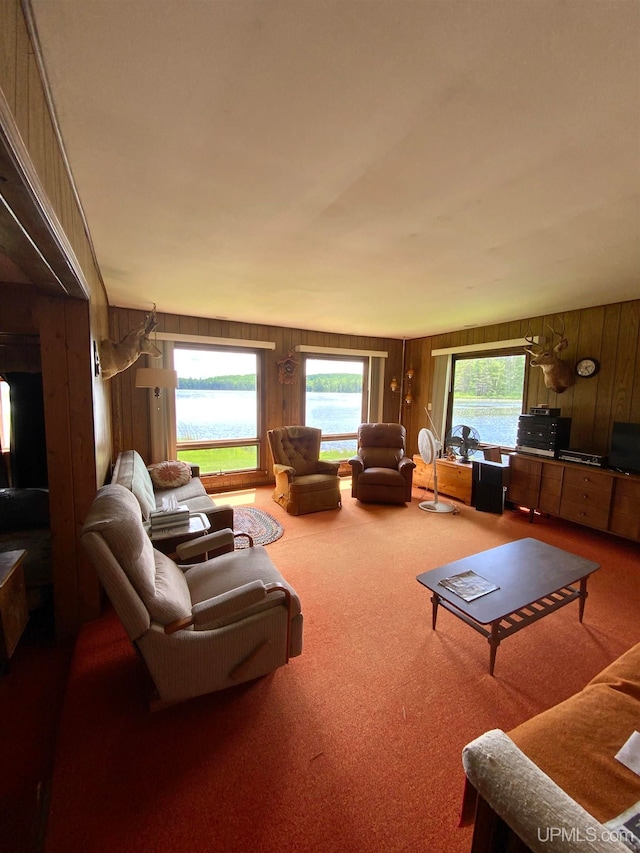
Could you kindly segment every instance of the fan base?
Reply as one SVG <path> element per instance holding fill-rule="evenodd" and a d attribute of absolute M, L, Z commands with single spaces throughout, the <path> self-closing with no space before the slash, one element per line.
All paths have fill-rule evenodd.
<path fill-rule="evenodd" d="M 456 509 L 454 505 L 446 502 L 434 501 L 425 501 L 418 504 L 419 508 L 426 511 L 441 513 L 446 513 L 455 512 Z"/>

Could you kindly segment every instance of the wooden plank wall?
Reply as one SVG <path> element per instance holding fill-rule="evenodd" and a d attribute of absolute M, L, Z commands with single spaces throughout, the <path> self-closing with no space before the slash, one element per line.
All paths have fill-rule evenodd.
<path fill-rule="evenodd" d="M 111 413 L 109 387 L 92 373 L 92 341 L 108 336 L 107 300 L 81 210 L 46 102 L 46 94 L 19 0 L 0 0 L 0 86 L 28 156 L 38 175 L 44 197 L 49 201 L 80 265 L 89 290 L 90 300 L 46 297 L 24 284 L 2 286 L 3 306 L 0 332 L 12 332 L 21 314 L 28 314 L 33 330 L 39 334 L 42 357 L 50 494 L 56 630 L 60 636 L 73 636 L 81 623 L 99 613 L 99 584 L 79 540 L 80 527 L 97 488 L 109 475 L 111 459 Z M 36 244 L 43 227 L 41 222 L 22 223 Z"/>
<path fill-rule="evenodd" d="M 613 421 L 640 422 L 640 300 L 625 302 L 566 312 L 556 315 L 530 317 L 512 322 L 464 330 L 412 340 L 407 344 L 407 363 L 412 363 L 417 371 L 413 389 L 415 400 L 409 412 L 405 406 L 403 421 L 407 427 L 412 452 L 417 452 L 417 436 L 420 429 L 427 425 L 424 410 L 431 398 L 433 379 L 432 350 L 443 348 L 521 338 L 528 334 L 550 336 L 548 324 L 558 328 L 563 320 L 568 346 L 562 357 L 573 365 L 581 358 L 591 355 L 600 361 L 601 369 L 595 377 L 588 379 L 576 378 L 574 385 L 559 395 L 544 387 L 542 369 L 528 366 L 528 385 L 524 411 L 535 405 L 545 405 L 560 408 L 563 416 L 572 417 L 571 444 L 573 448 L 604 454 L 608 451 Z"/>
<path fill-rule="evenodd" d="M 279 383 L 277 362 L 298 345 L 388 352 L 385 371 L 385 393 L 383 408 L 385 420 L 398 421 L 397 402 L 388 389 L 391 375 L 401 375 L 402 342 L 398 340 L 346 335 L 177 315 L 158 314 L 158 332 L 249 340 L 271 341 L 275 343 L 275 350 L 264 350 L 264 363 L 262 407 L 264 412 L 262 439 L 260 450 L 261 472 L 248 474 L 221 475 L 206 480 L 207 487 L 214 491 L 244 488 L 272 481 L 272 462 L 266 439 L 266 431 L 274 427 L 301 423 L 302 375 L 298 369 L 295 383 L 288 385 Z M 114 459 L 121 450 L 137 449 L 146 461 L 150 458 L 149 397 L 145 390 L 135 388 L 135 365 L 111 379 L 114 446 Z M 111 337 L 117 341 L 143 320 L 144 312 L 114 307 L 111 311 Z M 137 364 L 143 366 L 152 361 L 143 356 Z"/>

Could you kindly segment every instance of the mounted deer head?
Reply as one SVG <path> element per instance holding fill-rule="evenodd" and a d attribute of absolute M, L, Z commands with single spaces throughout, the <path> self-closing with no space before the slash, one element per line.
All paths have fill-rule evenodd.
<path fill-rule="evenodd" d="M 556 330 L 550 325 L 546 324 L 552 333 L 552 339 L 548 342 L 546 337 L 542 337 L 540 343 L 535 343 L 532 335 L 525 336 L 525 340 L 530 344 L 530 348 L 525 347 L 525 351 L 534 357 L 530 361 L 531 366 L 540 366 L 543 370 L 545 386 L 557 393 L 562 393 L 573 384 L 573 371 L 570 365 L 561 359 L 558 354 L 569 345 L 564 335 L 564 321 L 561 330 Z M 553 345 L 554 335 L 560 339 Z"/>
<path fill-rule="evenodd" d="M 155 304 L 152 311 L 147 314 L 143 322 L 135 329 L 129 332 L 120 342 L 105 339 L 99 342 L 99 350 L 102 378 L 108 379 L 125 370 L 143 354 L 147 354 L 153 358 L 158 358 L 162 356 L 162 351 L 148 338 L 157 325 Z"/>

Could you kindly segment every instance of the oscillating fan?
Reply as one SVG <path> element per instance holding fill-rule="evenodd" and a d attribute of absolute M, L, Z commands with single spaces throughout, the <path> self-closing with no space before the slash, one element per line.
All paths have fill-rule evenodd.
<path fill-rule="evenodd" d="M 479 434 L 474 428 L 464 425 L 459 425 L 453 427 L 447 436 L 446 441 L 447 448 L 455 448 L 460 456 L 460 462 L 465 463 L 470 463 L 469 456 L 474 454 L 479 449 Z"/>
<path fill-rule="evenodd" d="M 456 507 L 450 503 L 438 501 L 437 470 L 436 464 L 437 450 L 436 440 L 430 429 L 423 428 L 419 431 L 418 438 L 418 448 L 421 456 L 426 465 L 433 464 L 433 487 L 434 501 L 423 501 L 418 504 L 419 508 L 428 511 L 442 513 L 456 512 Z"/>

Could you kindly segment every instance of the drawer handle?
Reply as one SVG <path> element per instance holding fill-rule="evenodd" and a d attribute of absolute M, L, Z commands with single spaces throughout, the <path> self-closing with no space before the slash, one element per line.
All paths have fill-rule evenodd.
<path fill-rule="evenodd" d="M 579 513 L 581 517 L 585 517 L 586 516 L 586 512 L 582 511 Z"/>
<path fill-rule="evenodd" d="M 588 477 L 584 477 L 584 482 L 588 483 L 589 481 L 590 483 L 590 479 Z"/>
<path fill-rule="evenodd" d="M 584 499 L 587 499 L 588 498 L 588 494 L 584 493 L 580 496 Z"/>

